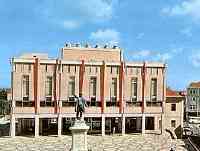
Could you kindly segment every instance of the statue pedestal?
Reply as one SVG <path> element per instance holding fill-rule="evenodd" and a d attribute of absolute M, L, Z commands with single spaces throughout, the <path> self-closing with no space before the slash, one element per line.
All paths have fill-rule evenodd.
<path fill-rule="evenodd" d="M 89 130 L 89 126 L 86 125 L 84 120 L 76 120 L 73 126 L 69 128 L 71 130 L 72 134 L 72 149 L 70 150 L 75 151 L 88 151 L 87 146 L 87 131 Z"/>

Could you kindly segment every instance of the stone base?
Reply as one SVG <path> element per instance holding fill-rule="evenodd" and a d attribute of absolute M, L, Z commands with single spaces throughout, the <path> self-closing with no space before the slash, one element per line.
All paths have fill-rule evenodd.
<path fill-rule="evenodd" d="M 70 129 L 72 133 L 72 147 L 71 151 L 88 151 L 87 146 L 87 131 L 89 130 L 89 126 L 86 125 L 84 120 L 76 120 L 73 126 L 71 127 L 70 128 Z"/>

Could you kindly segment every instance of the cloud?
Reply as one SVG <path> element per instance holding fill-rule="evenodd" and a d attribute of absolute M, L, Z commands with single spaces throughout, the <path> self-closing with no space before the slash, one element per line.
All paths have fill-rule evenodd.
<path fill-rule="evenodd" d="M 156 60 L 160 61 L 165 62 L 171 59 L 173 56 L 171 53 L 158 53 L 155 58 Z"/>
<path fill-rule="evenodd" d="M 84 24 L 89 23 L 96 23 L 108 21 L 112 19 L 114 15 L 116 6 L 117 6 L 118 2 L 118 0 L 86 0 L 88 1 L 80 0 L 75 1 L 73 0 L 59 0 L 59 2 L 58 2 L 54 0 L 44 0 L 41 4 L 37 9 L 36 11 L 41 13 L 39 14 L 45 18 L 45 19 L 49 20 L 54 23 L 59 23 L 65 26 L 62 27 L 72 28 L 76 27 L 77 28 Z M 79 26 L 76 24 L 80 22 Z"/>
<path fill-rule="evenodd" d="M 136 51 L 132 52 L 131 56 L 132 54 L 132 58 L 137 59 L 143 58 L 143 59 L 148 57 L 152 55 L 153 53 L 153 51 L 149 50 L 139 50 L 141 51 Z"/>
<path fill-rule="evenodd" d="M 181 30 L 180 29 L 180 33 L 188 37 L 191 37 L 192 35 L 192 33 L 191 28 L 187 28 L 189 27 L 185 28 Z"/>
<path fill-rule="evenodd" d="M 120 33 L 114 29 L 100 29 L 95 32 L 92 32 L 89 37 L 89 39 L 90 39 L 96 42 L 101 43 L 117 44 L 119 43 L 120 39 Z"/>
<path fill-rule="evenodd" d="M 133 51 L 131 54 L 132 59 L 141 60 L 157 61 L 159 61 L 166 62 L 182 52 L 184 50 L 181 48 L 174 48 L 170 50 L 171 51 L 165 52 L 153 50 L 147 50 Z"/>
<path fill-rule="evenodd" d="M 190 62 L 191 62 L 194 67 L 200 67 L 200 53 L 196 53 L 194 54 L 193 54 L 190 56 L 189 57 Z"/>
<path fill-rule="evenodd" d="M 190 17 L 194 20 L 196 21 L 200 21 L 200 0 L 188 0 L 186 1 L 187 0 L 181 2 L 181 3 L 171 7 L 166 7 L 161 10 L 162 13 L 170 16 L 186 16 Z"/>
<path fill-rule="evenodd" d="M 116 1 L 116 0 L 109 1 L 103 0 L 91 0 L 83 1 L 81 0 L 80 3 L 80 7 L 82 8 L 83 12 L 86 16 L 89 16 L 93 18 L 91 19 L 97 20 L 101 19 L 102 20 L 107 20 L 112 18 L 114 11 L 114 7 L 113 7 Z"/>
<path fill-rule="evenodd" d="M 144 37 L 144 33 L 139 33 L 136 37 L 136 39 L 142 39 Z"/>
<path fill-rule="evenodd" d="M 72 20 L 66 20 L 63 22 L 63 26 L 67 29 L 75 29 L 79 27 L 81 25 L 77 22 Z"/>

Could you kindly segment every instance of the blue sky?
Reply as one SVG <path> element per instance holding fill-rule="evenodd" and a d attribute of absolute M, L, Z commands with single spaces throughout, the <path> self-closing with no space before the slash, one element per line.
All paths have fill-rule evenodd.
<path fill-rule="evenodd" d="M 200 0 L 158 0 L 154 1 L 140 0 L 60 0 L 21 0 L 17 1 L 5 0 L 0 0 L 0 65 L 0 87 L 10 87 L 10 70 L 9 59 L 14 56 L 20 56 L 20 54 L 27 52 L 41 52 L 48 53 L 50 57 L 58 57 L 59 48 L 63 46 L 65 42 L 79 42 L 84 43 L 88 42 L 94 45 L 95 43 L 104 44 L 118 44 L 124 51 L 124 56 L 126 60 L 133 61 L 142 61 L 146 60 L 153 61 L 162 61 L 168 63 L 167 76 L 167 82 L 169 86 L 175 89 L 183 89 L 192 81 L 196 81 L 200 80 L 200 16 Z"/>

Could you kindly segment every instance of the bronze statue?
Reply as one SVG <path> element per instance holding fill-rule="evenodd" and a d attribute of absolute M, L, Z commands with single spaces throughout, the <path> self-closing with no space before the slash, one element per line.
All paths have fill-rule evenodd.
<path fill-rule="evenodd" d="M 75 94 L 76 103 L 75 108 L 76 115 L 76 119 L 80 120 L 82 117 L 83 112 L 85 112 L 85 107 L 89 106 L 86 104 L 86 100 L 83 98 L 81 93 L 80 92 L 79 96 L 78 98 Z M 79 115 L 80 113 L 80 117 Z"/>

